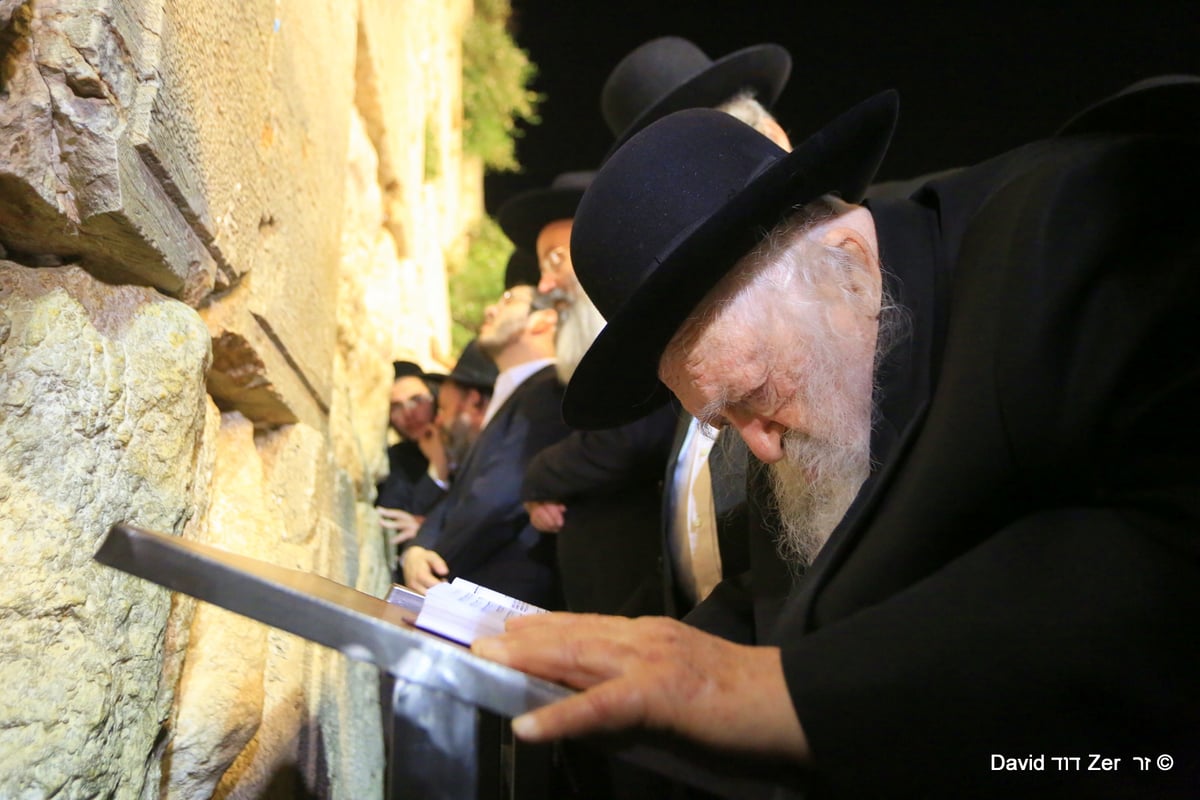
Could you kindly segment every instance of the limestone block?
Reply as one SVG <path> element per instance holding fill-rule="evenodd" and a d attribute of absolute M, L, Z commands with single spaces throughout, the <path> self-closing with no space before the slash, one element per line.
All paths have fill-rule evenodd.
<path fill-rule="evenodd" d="M 290 0 L 272 66 L 276 132 L 268 157 L 268 192 L 272 199 L 247 308 L 277 342 L 326 410 L 329 404 L 334 349 L 336 344 L 337 272 L 348 131 L 353 96 L 355 4 L 318 0 Z"/>
<path fill-rule="evenodd" d="M 354 800 L 383 796 L 384 759 L 379 688 L 379 671 L 372 665 L 355 662 L 338 652 L 326 649 L 319 691 L 315 696 L 319 698 L 317 716 L 319 737 L 324 746 L 328 773 L 317 781 L 328 785 L 325 795 L 333 800 Z"/>
<path fill-rule="evenodd" d="M 388 241 L 371 234 L 360 243 L 368 252 L 392 245 L 401 260 L 399 304 L 390 316 L 397 321 L 401 335 L 393 355 L 412 350 L 422 359 L 449 360 L 449 315 L 447 302 L 445 252 L 461 245 L 469 216 L 461 201 L 461 32 L 471 8 L 469 2 L 362 0 L 359 32 L 355 103 L 376 155 L 380 199 Z M 352 163 L 361 148 L 351 150 Z"/>
<path fill-rule="evenodd" d="M 326 755 L 314 746 L 313 729 L 316 725 L 308 695 L 312 672 L 320 666 L 319 652 L 325 649 L 313 643 L 276 629 L 267 632 L 267 652 L 263 678 L 262 723 L 252 739 L 240 753 L 218 783 L 214 796 L 223 800 L 255 800 L 266 797 L 311 797 L 316 767 L 326 761 Z M 302 544 L 283 543 L 274 549 L 270 561 L 287 567 L 311 572 L 315 550 L 311 540 Z M 347 765 L 348 772 L 358 768 Z"/>
<path fill-rule="evenodd" d="M 359 591 L 378 597 L 384 597 L 391 585 L 390 548 L 387 543 L 387 536 L 382 534 L 377 512 L 371 503 L 357 502 L 356 506 L 359 541 L 358 573 L 355 577 L 354 584 Z"/>
<path fill-rule="evenodd" d="M 321 433 L 302 423 L 270 431 L 260 436 L 258 447 L 263 466 L 265 495 L 264 499 L 267 509 L 282 525 L 284 543 L 302 543 L 310 541 L 315 533 L 317 521 L 330 508 L 334 479 L 333 466 L 327 441 Z"/>
<path fill-rule="evenodd" d="M 202 309 L 201 314 L 208 326 L 212 337 L 213 364 L 208 377 L 208 390 L 221 409 L 237 411 L 260 425 L 279 425 L 301 422 L 317 430 L 324 430 L 329 401 L 308 381 L 268 322 L 248 309 L 247 299 L 252 279 L 248 279 L 225 296 Z"/>
<path fill-rule="evenodd" d="M 194 301 L 212 287 L 215 263 L 139 149 L 140 137 L 130 134 L 147 114 L 157 85 L 156 68 L 161 5 L 87 0 L 33 0 L 9 9 L 7 26 L 0 35 L 0 55 L 5 63 L 5 103 L 0 106 L 0 140 L 7 144 L 0 156 L 0 240 L 12 254 L 51 254 L 80 263 L 107 279 L 148 284 Z"/>
<path fill-rule="evenodd" d="M 170 732 L 177 729 L 177 706 L 174 702 L 183 672 L 183 666 L 190 643 L 191 630 L 198 601 L 186 594 L 175 592 L 171 594 L 171 604 L 163 642 L 163 667 L 159 690 L 163 704 L 171 709 L 165 726 Z M 211 497 L 212 477 L 221 422 L 220 413 L 210 398 L 206 398 L 203 431 L 195 466 L 191 499 L 193 514 L 184 527 L 182 538 L 203 541 L 208 539 L 208 520 Z M 147 788 L 146 800 L 159 797 L 159 780 Z"/>
<path fill-rule="evenodd" d="M 203 376 L 209 359 L 208 332 L 192 308 L 145 288 L 105 286 L 77 267 L 32 269 L 0 261 L 0 508 L 0 688 L 0 797 L 137 797 L 158 779 L 159 761 L 154 744 L 168 713 L 169 692 L 161 691 L 164 633 L 170 601 L 165 589 L 91 562 L 98 541 L 111 523 L 123 520 L 178 534 L 188 519 L 204 412 Z"/>
<path fill-rule="evenodd" d="M 203 602 L 196 607 L 179 687 L 174 735 L 168 744 L 165 781 L 166 797 L 182 798 L 209 797 L 230 765 L 258 730 L 263 720 L 264 679 L 267 657 L 268 626 Z M 265 558 L 282 538 L 281 523 L 265 508 L 262 468 L 256 448 L 252 423 L 236 412 L 222 414 L 213 473 L 206 542 L 254 558 Z"/>

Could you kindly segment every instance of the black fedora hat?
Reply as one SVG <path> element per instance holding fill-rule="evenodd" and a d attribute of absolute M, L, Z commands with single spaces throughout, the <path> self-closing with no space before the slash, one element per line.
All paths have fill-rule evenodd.
<path fill-rule="evenodd" d="M 601 112 L 615 140 L 610 153 L 647 125 L 670 113 L 690 108 L 711 108 L 727 101 L 745 89 L 753 89 L 756 99 L 765 107 L 770 108 L 778 98 L 790 75 L 791 59 L 786 49 L 776 44 L 760 44 L 738 50 L 714 61 L 692 42 L 683 37 L 660 37 L 643 44 L 625 56 L 610 73 L 602 89 Z"/>
<path fill-rule="evenodd" d="M 439 373 L 428 373 L 418 364 L 414 362 L 405 360 L 393 361 L 394 380 L 399 380 L 405 377 L 417 377 L 432 387 L 437 385 L 446 378 L 446 375 Z"/>
<path fill-rule="evenodd" d="M 535 254 L 537 238 L 542 228 L 556 220 L 573 218 L 576 208 L 586 189 L 595 175 L 595 171 L 574 171 L 557 175 L 549 187 L 520 193 L 504 203 L 497 213 L 497 220 L 504 233 L 517 247 Z"/>
<path fill-rule="evenodd" d="M 657 363 L 669 339 L 723 275 L 794 209 L 829 193 L 857 203 L 872 181 L 890 141 L 899 108 L 896 93 L 887 90 L 859 104 L 818 131 L 789 154 L 750 127 L 719 111 L 695 108 L 665 117 L 635 136 L 602 167 L 578 208 L 572 233 L 572 261 L 583 288 L 608 322 L 583 358 L 567 387 L 563 410 L 566 421 L 577 429 L 611 428 L 644 416 L 667 400 L 667 390 L 657 379 Z"/>
<path fill-rule="evenodd" d="M 476 340 L 472 340 L 464 348 L 458 360 L 446 379 L 468 388 L 475 388 L 490 393 L 493 389 L 498 373 L 497 365 L 483 351 Z"/>
<path fill-rule="evenodd" d="M 1087 108 L 1073 117 L 1056 132 L 1058 136 L 1105 132 L 1112 133 L 1161 133 L 1196 137 L 1200 132 L 1200 76 L 1184 74 L 1159 75 L 1139 81 Z"/>
<path fill-rule="evenodd" d="M 507 290 L 520 285 L 526 285 L 537 286 L 540 281 L 540 271 L 537 256 L 533 252 L 517 246 L 513 251 L 508 261 L 505 272 L 504 287 Z"/>

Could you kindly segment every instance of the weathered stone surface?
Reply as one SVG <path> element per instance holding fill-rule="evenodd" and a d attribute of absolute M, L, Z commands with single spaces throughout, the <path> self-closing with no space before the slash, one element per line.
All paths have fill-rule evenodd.
<path fill-rule="evenodd" d="M 11 7 L 0 43 L 5 101 L 0 107 L 0 172 L 0 239 L 12 254 L 52 254 L 81 263 L 105 278 L 149 284 L 176 295 L 201 296 L 212 286 L 215 263 L 136 149 L 137 141 L 127 135 L 130 121 L 147 116 L 157 84 L 155 69 L 161 6 L 85 0 L 40 0 Z"/>
<path fill-rule="evenodd" d="M 318 430 L 324 430 L 328 404 L 298 369 L 261 318 L 249 312 L 245 298 L 250 289 L 244 282 L 219 301 L 207 306 L 200 311 L 211 332 L 213 351 L 213 365 L 208 377 L 208 390 L 222 410 L 236 410 L 259 425 L 283 425 L 300 421 Z"/>
<path fill-rule="evenodd" d="M 287 543 L 304 543 L 313 540 L 319 519 L 326 514 L 331 502 L 334 480 L 333 464 L 330 456 L 328 439 L 319 432 L 301 423 L 283 427 L 260 436 L 258 447 L 264 471 L 265 504 L 269 513 L 282 523 L 283 541 Z M 279 561 L 282 566 L 292 566 Z"/>
<path fill-rule="evenodd" d="M 222 775 L 255 734 L 262 720 L 268 629 L 265 625 L 202 602 L 196 608 L 178 692 L 176 726 L 165 757 L 166 796 L 178 798 L 210 797 Z M 253 424 L 233 411 L 223 415 L 217 441 L 207 539 L 208 543 L 251 557 L 266 558 L 273 544 L 281 540 L 281 524 L 265 509 L 262 467 L 255 446 Z"/>
<path fill-rule="evenodd" d="M 122 519 L 166 531 L 181 533 L 188 518 L 204 411 L 203 376 L 209 355 L 207 331 L 193 310 L 144 288 L 104 286 L 79 268 L 32 269 L 0 262 L 0 508 L 0 687 L 0 797 L 138 797 L 158 777 L 153 743 L 168 714 L 169 692 L 160 691 L 169 594 L 156 586 L 93 563 L 90 558 L 107 526 Z"/>
<path fill-rule="evenodd" d="M 463 234 L 477 209 L 467 210 L 461 203 L 461 30 L 472 9 L 466 0 L 395 2 L 387 0 L 363 0 L 359 25 L 355 102 L 378 159 L 377 176 L 384 223 L 403 262 L 404 298 L 418 300 L 413 310 L 427 320 L 422 328 L 439 333 L 450 330 L 445 290 L 445 254 L 463 242 Z M 445 357 L 449 339 L 436 339 L 432 349 L 427 341 L 406 342 L 420 356 Z M 409 326 L 406 331 L 423 330 Z"/>
<path fill-rule="evenodd" d="M 49 269 L 0 265 L 0 665 L 0 797 L 378 797 L 383 767 L 375 670 L 336 653 L 89 563 L 99 532 L 120 517 L 288 566 L 309 570 L 380 596 L 390 578 L 372 488 L 382 471 L 390 361 L 403 356 L 436 368 L 450 347 L 444 264 L 479 202 L 477 174 L 459 168 L 457 41 L 470 0 L 263 0 L 218 4 L 184 0 L 0 0 L 0 256 Z M 95 275 L 117 283 L 148 283 L 183 300 L 97 283 Z"/>

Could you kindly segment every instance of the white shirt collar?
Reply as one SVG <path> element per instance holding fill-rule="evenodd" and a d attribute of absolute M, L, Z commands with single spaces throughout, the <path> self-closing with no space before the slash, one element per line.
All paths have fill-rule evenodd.
<path fill-rule="evenodd" d="M 482 427 L 486 427 L 496 413 L 519 386 L 530 377 L 545 367 L 555 363 L 555 358 L 544 358 L 523 363 L 500 372 L 495 382 L 492 396 L 485 413 Z"/>

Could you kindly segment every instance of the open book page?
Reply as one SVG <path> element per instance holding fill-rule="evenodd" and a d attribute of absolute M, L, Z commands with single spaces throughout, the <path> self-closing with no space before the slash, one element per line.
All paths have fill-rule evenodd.
<path fill-rule="evenodd" d="M 414 624 L 423 629 L 469 646 L 476 638 L 502 633 L 507 619 L 546 611 L 538 607 L 457 577 L 453 582 L 435 585 L 426 593 L 424 603 Z"/>

